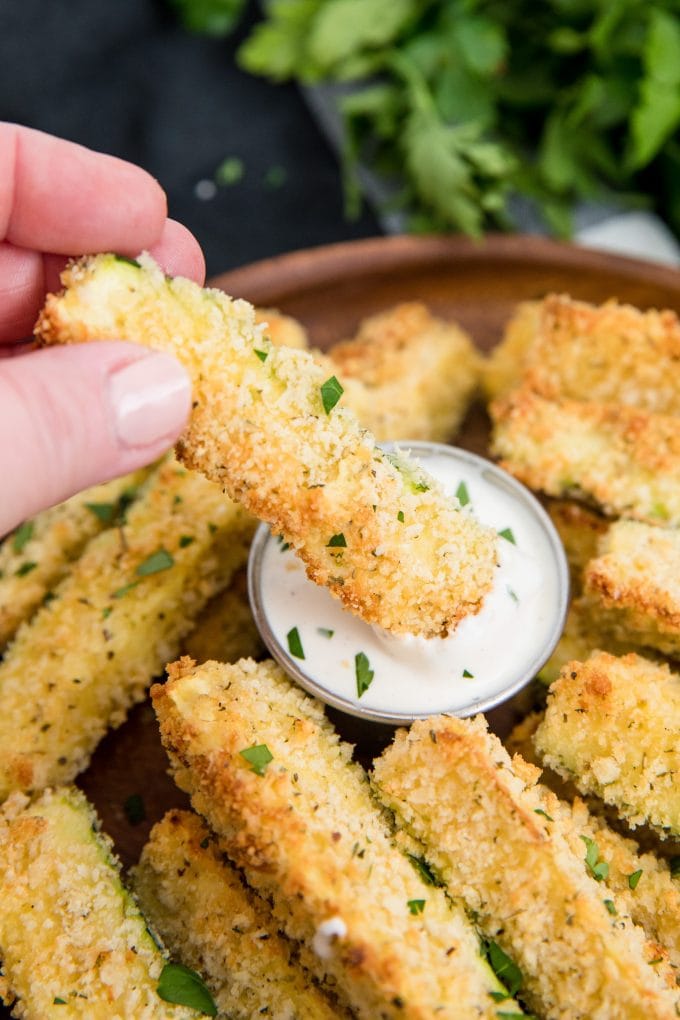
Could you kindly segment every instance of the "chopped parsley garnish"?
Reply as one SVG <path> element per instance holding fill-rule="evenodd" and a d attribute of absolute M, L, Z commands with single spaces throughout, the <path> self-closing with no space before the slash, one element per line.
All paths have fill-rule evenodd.
<path fill-rule="evenodd" d="M 603 902 L 607 910 L 611 915 L 616 916 L 617 912 L 616 907 L 613 900 L 609 899 L 605 899 Z"/>
<path fill-rule="evenodd" d="M 332 376 L 323 383 L 320 389 L 322 401 L 325 413 L 328 415 L 338 402 L 344 391 L 343 388 L 335 376 Z"/>
<path fill-rule="evenodd" d="M 514 590 L 510 586 L 506 586 L 506 589 L 509 596 L 514 602 L 519 603 L 519 598 Z"/>
<path fill-rule="evenodd" d="M 499 981 L 503 984 L 508 997 L 514 997 L 521 988 L 523 983 L 523 975 L 520 969 L 508 955 L 493 940 L 485 941 L 483 946 L 484 954 Z"/>
<path fill-rule="evenodd" d="M 185 548 L 192 544 L 195 540 L 195 536 L 185 535 L 181 535 L 179 539 L 179 548 Z"/>
<path fill-rule="evenodd" d="M 469 670 L 465 669 L 464 668 L 462 676 L 465 678 L 474 678 L 474 674 L 472 674 Z"/>
<path fill-rule="evenodd" d="M 462 508 L 470 503 L 470 498 L 466 483 L 461 481 L 457 489 L 455 494 Z"/>
<path fill-rule="evenodd" d="M 200 976 L 190 969 L 180 964 L 168 963 L 162 969 L 157 988 L 157 994 L 164 1001 L 174 1004 L 188 1006 L 207 1016 L 216 1017 L 218 1012 L 217 1008 L 209 991 Z"/>
<path fill-rule="evenodd" d="M 285 541 L 282 535 L 277 535 L 277 541 L 280 547 L 280 552 L 286 552 L 290 547 L 290 543 Z"/>
<path fill-rule="evenodd" d="M 542 808 L 534 809 L 534 813 L 541 815 L 547 819 L 548 821 L 553 822 L 553 818 L 544 810 Z"/>
<path fill-rule="evenodd" d="M 300 659 L 305 659 L 305 656 L 298 629 L 297 627 L 293 627 L 287 634 L 287 641 L 290 654 Z"/>
<path fill-rule="evenodd" d="M 676 878 L 680 877 L 680 855 L 678 856 L 674 856 L 670 858 L 668 863 L 670 868 L 671 877 Z"/>
<path fill-rule="evenodd" d="M 399 510 L 397 515 L 397 519 L 402 523 L 403 523 L 405 519 L 403 510 Z"/>
<path fill-rule="evenodd" d="M 115 254 L 114 257 L 115 261 L 130 265 L 136 268 L 141 268 L 141 264 L 134 258 L 119 254 Z"/>
<path fill-rule="evenodd" d="M 28 574 L 38 566 L 37 562 L 31 561 L 27 561 L 22 564 L 18 568 L 15 573 L 15 576 L 22 577 Z"/>
<path fill-rule="evenodd" d="M 609 871 L 609 866 L 607 862 L 599 859 L 599 850 L 596 842 L 587 836 L 581 835 L 580 837 L 586 845 L 586 849 L 585 862 L 587 870 L 596 881 L 601 881 L 607 878 Z"/>
<path fill-rule="evenodd" d="M 498 532 L 499 536 L 505 539 L 513 544 L 516 544 L 516 542 L 512 529 L 508 528 L 504 528 Z"/>
<path fill-rule="evenodd" d="M 102 618 L 103 620 L 107 619 L 110 615 L 113 609 L 113 607 L 111 606 L 107 606 L 102 609 Z"/>
<path fill-rule="evenodd" d="M 261 362 L 265 362 L 268 356 L 269 352 L 264 350 L 254 349 L 255 355 L 259 358 Z"/>
<path fill-rule="evenodd" d="M 425 906 L 425 899 L 413 899 L 406 902 L 411 914 L 416 915 L 423 913 Z"/>
<path fill-rule="evenodd" d="M 322 627 L 318 627 L 317 632 L 322 636 L 328 639 L 332 638 L 334 634 L 334 630 L 332 629 Z"/>
<path fill-rule="evenodd" d="M 530 1016 L 524 1013 L 516 1012 L 498 1011 L 496 1016 L 502 1020 L 531 1020 Z"/>
<path fill-rule="evenodd" d="M 139 794 L 132 794 L 124 802 L 123 808 L 127 821 L 132 825 L 137 825 L 146 819 L 146 812 L 143 797 Z"/>
<path fill-rule="evenodd" d="M 425 885 L 439 887 L 442 883 L 434 871 L 424 858 L 407 852 L 407 858 Z"/>
<path fill-rule="evenodd" d="M 24 522 L 18 527 L 14 533 L 12 541 L 12 549 L 17 554 L 21 553 L 26 545 L 32 537 L 34 532 L 34 522 L 29 520 Z"/>
<path fill-rule="evenodd" d="M 365 653 L 360 652 L 355 655 L 355 672 L 357 691 L 357 697 L 361 697 L 369 688 L 374 678 L 374 672 L 370 667 L 369 661 Z"/>
<path fill-rule="evenodd" d="M 103 524 L 111 524 L 117 513 L 118 507 L 117 503 L 86 503 L 85 507 L 97 517 Z"/>
<path fill-rule="evenodd" d="M 138 586 L 139 581 L 133 581 L 126 585 L 125 585 L 113 592 L 111 597 L 115 599 L 119 599 L 125 596 L 132 590 Z"/>
<path fill-rule="evenodd" d="M 340 547 L 345 548 L 347 545 L 345 537 L 343 533 L 337 533 L 331 537 L 328 543 L 327 542 L 327 547 L 335 548 Z"/>
<path fill-rule="evenodd" d="M 264 776 L 267 765 L 274 759 L 266 744 L 259 745 L 254 745 L 239 752 L 241 756 L 248 762 L 253 772 L 260 776 Z"/>
<path fill-rule="evenodd" d="M 136 568 L 136 574 L 141 577 L 152 575 L 156 573 L 164 571 L 170 568 L 174 565 L 174 560 L 171 554 L 164 548 L 162 547 L 152 554 Z"/>
<path fill-rule="evenodd" d="M 67 1004 L 67 1000 L 66 1000 L 58 996 L 53 998 L 53 1004 L 58 1005 Z"/>
<path fill-rule="evenodd" d="M 628 876 L 628 885 L 631 890 L 635 890 L 643 873 L 643 869 L 639 869 Z"/>

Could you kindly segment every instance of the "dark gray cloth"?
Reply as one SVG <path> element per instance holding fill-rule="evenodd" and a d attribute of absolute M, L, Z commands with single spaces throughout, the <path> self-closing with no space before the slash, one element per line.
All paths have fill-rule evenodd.
<path fill-rule="evenodd" d="M 192 229 L 206 253 L 209 274 L 290 250 L 381 232 L 368 211 L 356 224 L 344 220 L 338 163 L 295 86 L 275 86 L 241 72 L 235 65 L 234 52 L 256 12 L 234 39 L 216 40 L 191 35 L 181 29 L 166 3 L 156 0 L 0 0 L 0 119 L 16 121 L 134 161 L 153 173 L 168 193 L 170 214 Z M 219 188 L 214 198 L 203 202 L 195 193 L 196 182 L 212 179 L 218 165 L 229 156 L 241 160 L 245 171 L 239 183 Z M 281 168 L 286 178 L 277 187 L 266 184 L 273 168 Z"/>

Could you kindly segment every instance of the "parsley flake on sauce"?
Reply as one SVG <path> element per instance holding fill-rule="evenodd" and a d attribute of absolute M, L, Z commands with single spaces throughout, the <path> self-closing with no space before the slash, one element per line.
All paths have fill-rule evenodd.
<path fill-rule="evenodd" d="M 499 536 L 505 539 L 513 544 L 516 544 L 516 542 L 512 529 L 508 528 L 504 528 L 498 532 Z"/>
<path fill-rule="evenodd" d="M 201 977 L 195 972 L 181 964 L 167 963 L 162 970 L 157 987 L 157 994 L 164 1001 L 174 1004 L 188 1006 L 207 1016 L 216 1017 L 218 1012 L 212 997 Z"/>
<path fill-rule="evenodd" d="M 357 697 L 361 697 L 369 688 L 374 678 L 374 671 L 370 668 L 370 664 L 367 656 L 362 652 L 355 654 L 355 673 L 357 689 Z"/>
<path fill-rule="evenodd" d="M 323 383 L 320 389 L 323 406 L 326 414 L 328 415 L 338 402 L 344 391 L 343 388 L 335 376 L 332 376 Z"/>
<path fill-rule="evenodd" d="M 334 635 L 334 630 L 332 629 L 321 627 L 317 627 L 317 633 L 326 638 L 331 639 Z"/>
<path fill-rule="evenodd" d="M 273 760 L 273 756 L 265 743 L 258 745 L 254 745 L 239 752 L 239 753 L 248 763 L 251 767 L 251 770 L 260 776 L 264 776 L 267 765 Z"/>
<path fill-rule="evenodd" d="M 297 627 L 293 627 L 287 634 L 287 639 L 289 651 L 292 656 L 304 660 L 305 656 L 298 629 Z"/>
<path fill-rule="evenodd" d="M 455 494 L 460 504 L 461 508 L 469 504 L 470 502 L 470 498 L 466 483 L 461 481 L 457 489 Z"/>
<path fill-rule="evenodd" d="M 469 671 L 466 669 L 464 669 L 462 674 L 463 678 L 474 678 L 474 674 L 473 674 Z"/>

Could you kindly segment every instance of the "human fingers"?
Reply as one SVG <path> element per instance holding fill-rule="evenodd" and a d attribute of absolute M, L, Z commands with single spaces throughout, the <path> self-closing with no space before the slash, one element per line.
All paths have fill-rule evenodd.
<path fill-rule="evenodd" d="M 46 255 L 0 242 L 0 347 L 30 335 L 46 292 L 60 290 L 59 276 L 66 262 L 64 256 Z M 167 273 L 187 277 L 203 284 L 205 274 L 205 262 L 199 245 L 191 233 L 178 222 L 167 219 L 163 227 L 159 239 L 150 249 L 152 255 Z"/>
<path fill-rule="evenodd" d="M 0 502 L 0 536 L 37 511 L 54 504 L 91 485 L 128 472 L 155 459 L 172 444 L 185 424 L 191 401 L 188 377 L 177 361 L 168 355 L 118 341 L 38 351 L 0 362 L 0 473 L 5 481 L 3 498 Z"/>
<path fill-rule="evenodd" d="M 131 255 L 154 245 L 160 238 L 166 219 L 166 199 L 160 185 L 144 170 L 118 158 L 89 150 L 79 145 L 31 129 L 0 122 L 0 237 L 18 247 L 65 255 L 108 250 Z"/>

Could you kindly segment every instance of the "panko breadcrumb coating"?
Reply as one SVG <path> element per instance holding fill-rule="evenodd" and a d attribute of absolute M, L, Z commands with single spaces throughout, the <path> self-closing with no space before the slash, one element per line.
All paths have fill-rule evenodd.
<path fill-rule="evenodd" d="M 680 431 L 677 418 L 643 411 L 621 405 L 565 400 L 552 402 L 522 387 L 491 407 L 495 425 L 492 447 L 503 467 L 531 488 L 553 496 L 572 496 L 594 502 L 608 515 L 623 516 L 669 526 L 680 526 Z"/>
<path fill-rule="evenodd" d="M 562 295 L 550 295 L 542 303 L 539 323 L 535 338 L 529 348 L 523 376 L 528 386 L 545 397 L 593 401 L 599 403 L 619 403 L 661 414 L 680 415 L 680 322 L 673 311 L 640 310 L 613 300 L 597 307 Z"/>
<path fill-rule="evenodd" d="M 151 692 L 178 786 L 190 793 L 195 809 L 204 815 L 230 857 L 243 869 L 248 883 L 269 899 L 275 916 L 289 936 L 305 944 L 302 960 L 323 981 L 335 984 L 359 1017 L 371 1020 L 497 1019 L 497 1006 L 491 994 L 501 988 L 480 955 L 477 935 L 459 907 L 449 904 L 441 890 L 425 883 L 412 863 L 394 847 L 386 819 L 374 802 L 363 770 L 351 761 L 351 746 L 340 741 L 324 714 L 322 705 L 297 688 L 273 662 L 197 666 L 187 659 L 170 666 L 170 681 Z M 507 1009 L 518 1010 L 510 999 Z"/>
<path fill-rule="evenodd" d="M 66 501 L 42 512 L 20 526 L 0 544 L 0 651 L 14 635 L 20 624 L 31 616 L 51 590 L 68 571 L 70 564 L 78 557 L 90 538 L 106 527 L 118 523 L 119 513 L 132 499 L 148 471 L 142 470 L 86 490 Z"/>
<path fill-rule="evenodd" d="M 588 658 L 593 652 L 600 650 L 619 655 L 642 651 L 641 643 L 633 632 L 616 634 L 607 626 L 602 614 L 598 614 L 590 596 L 579 596 L 571 602 L 561 637 L 550 657 L 538 673 L 538 677 L 544 684 L 550 684 L 557 679 L 564 665 L 573 660 L 581 661 Z"/>
<path fill-rule="evenodd" d="M 380 440 L 411 440 L 450 441 L 456 433 L 468 408 L 478 382 L 480 358 L 468 336 L 454 323 L 437 318 L 420 302 L 401 303 L 364 320 L 353 339 L 335 344 L 327 353 L 328 361 L 336 368 L 338 377 L 346 387 L 348 404 L 362 423 Z"/>
<path fill-rule="evenodd" d="M 230 585 L 211 599 L 196 619 L 195 625 L 183 642 L 184 652 L 197 662 L 212 660 L 223 662 L 234 662 L 241 658 L 262 658 L 264 653 L 264 645 L 252 615 L 248 599 L 246 574 L 245 570 L 239 570 Z"/>
<path fill-rule="evenodd" d="M 119 863 L 113 853 L 111 841 L 99 831 L 98 819 L 81 792 L 72 787 L 46 791 L 31 803 L 21 794 L 13 794 L 0 811 L 0 955 L 7 984 L 17 999 L 12 1015 L 29 1020 L 52 1020 L 58 1018 L 93 1020 L 197 1020 L 201 1014 L 187 1007 L 170 1005 L 158 996 L 156 989 L 166 958 L 136 904 L 121 884 Z"/>
<path fill-rule="evenodd" d="M 453 894 L 464 899 L 488 938 L 495 939 L 522 971 L 521 997 L 534 1009 L 553 1020 L 647 1020 L 673 1017 L 680 1000 L 678 987 L 670 988 L 651 964 L 652 958 L 642 930 L 632 924 L 622 905 L 612 898 L 607 907 L 607 891 L 586 871 L 584 843 L 579 854 L 572 850 L 567 818 L 548 814 L 553 797 L 535 786 L 538 771 L 518 758 L 512 762 L 481 716 L 469 721 L 442 716 L 416 722 L 409 731 L 399 730 L 393 743 L 375 763 L 374 779 L 382 798 L 427 847 L 427 856 Z"/>
<path fill-rule="evenodd" d="M 42 607 L 29 623 L 22 626 L 0 665 L 0 800 L 14 789 L 29 791 L 71 780 L 88 765 L 89 757 L 109 727 L 120 726 L 132 705 L 142 699 L 151 680 L 162 672 L 165 661 L 179 650 L 182 639 L 207 600 L 229 581 L 234 570 L 245 562 L 254 524 L 244 511 L 224 496 L 219 487 L 170 460 L 151 475 L 128 512 L 125 527 L 108 529 L 94 538 L 55 592 L 54 599 Z"/>
<path fill-rule="evenodd" d="M 440 486 L 405 459 L 386 456 L 349 411 L 335 405 L 339 390 L 307 352 L 271 345 L 254 322 L 252 306 L 180 278 L 170 279 L 145 255 L 141 265 L 106 254 L 74 262 L 62 276 L 65 292 L 49 296 L 35 332 L 44 343 L 66 343 L 122 337 L 174 353 L 186 367 L 193 381 L 194 403 L 190 421 L 177 447 L 183 461 L 225 487 L 230 496 L 283 535 L 305 562 L 310 579 L 327 586 L 352 612 L 393 632 L 444 637 L 466 615 L 477 612 L 494 578 L 497 535 L 457 509 Z M 341 554 L 328 543 L 340 533 L 346 542 Z M 403 528 L 401 514 L 413 527 Z"/>
<path fill-rule="evenodd" d="M 307 333 L 304 327 L 298 320 L 275 309 L 269 308 L 255 308 L 255 323 L 264 326 L 264 334 L 274 345 L 290 347 L 297 349 L 308 349 L 309 343 Z"/>
<path fill-rule="evenodd" d="M 282 935 L 266 903 L 245 886 L 235 869 L 225 860 L 203 820 L 191 812 L 172 810 L 154 827 L 133 874 L 133 886 L 145 914 L 176 957 L 201 974 L 212 993 L 221 1015 L 232 1020 L 249 1020 L 262 1015 L 274 1020 L 350 1020 L 350 1011 L 321 992 L 296 958 L 296 946 Z"/>
<path fill-rule="evenodd" d="M 539 326 L 542 308 L 541 301 L 526 301 L 517 305 L 513 315 L 506 325 L 501 342 L 497 344 L 482 366 L 482 385 L 487 399 L 491 401 L 504 396 L 519 383 Z"/>
<path fill-rule="evenodd" d="M 671 672 L 667 665 L 655 663 L 633 653 L 619 658 L 600 651 L 584 662 L 572 662 L 565 665 L 558 680 L 550 687 L 545 716 L 535 735 L 534 742 L 541 759 L 561 775 L 571 779 L 582 793 L 595 795 L 614 807 L 632 828 L 647 823 L 663 837 L 680 835 L 680 786 L 676 780 L 680 770 L 680 676 Z"/>
<path fill-rule="evenodd" d="M 558 532 L 566 553 L 570 569 L 571 588 L 574 593 L 581 591 L 583 571 L 589 561 L 596 555 L 600 536 L 608 529 L 610 521 L 581 504 L 565 500 L 550 500 L 547 508 L 549 515 Z"/>
<path fill-rule="evenodd" d="M 614 523 L 600 541 L 598 555 L 588 563 L 585 573 L 585 589 L 593 607 L 594 616 L 621 641 L 632 639 L 640 645 L 647 645 L 671 656 L 680 657 L 680 531 L 656 527 L 636 522 L 622 520 Z"/>

